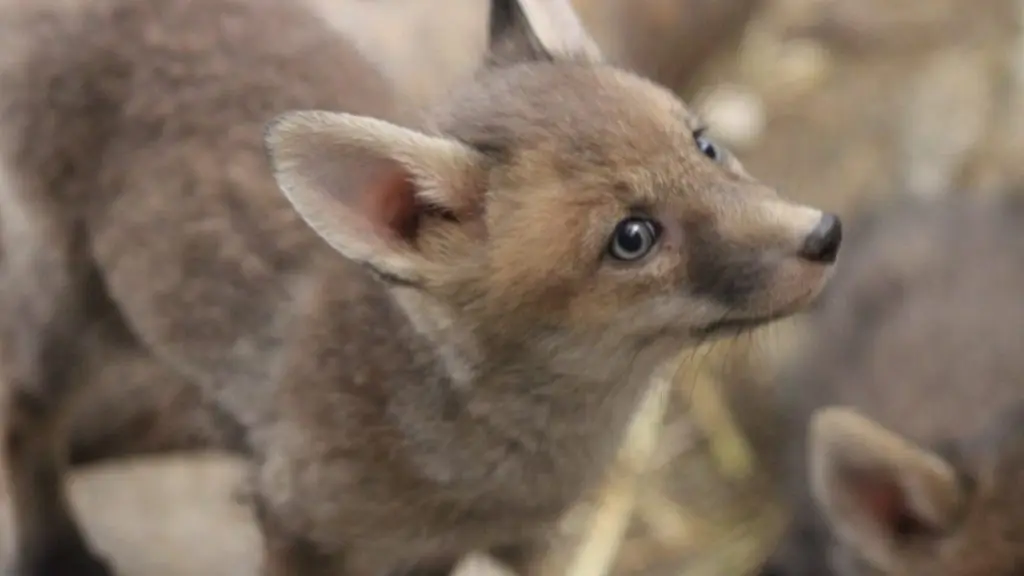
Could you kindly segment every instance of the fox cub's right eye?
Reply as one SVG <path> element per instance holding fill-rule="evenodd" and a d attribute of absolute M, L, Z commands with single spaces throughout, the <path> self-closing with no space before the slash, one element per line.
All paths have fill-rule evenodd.
<path fill-rule="evenodd" d="M 620 261 L 636 261 L 647 255 L 654 247 L 660 235 L 661 229 L 658 223 L 648 218 L 634 217 L 625 218 L 617 224 L 609 243 L 608 250 L 609 255 Z"/>

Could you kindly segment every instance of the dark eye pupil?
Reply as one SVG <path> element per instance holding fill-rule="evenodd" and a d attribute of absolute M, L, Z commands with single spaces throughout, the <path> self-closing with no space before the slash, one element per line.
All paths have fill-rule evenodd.
<path fill-rule="evenodd" d="M 625 252 L 635 252 L 642 249 L 645 241 L 643 225 L 637 222 L 632 222 L 624 226 L 618 238 L 619 245 Z"/>
<path fill-rule="evenodd" d="M 652 221 L 638 218 L 630 218 L 620 222 L 616 229 L 609 247 L 610 254 L 616 259 L 629 261 L 638 259 L 646 255 L 654 245 L 657 235 L 658 229 Z"/>
<path fill-rule="evenodd" d="M 717 149 L 714 144 L 702 137 L 698 139 L 698 147 L 703 154 L 713 160 L 718 160 L 718 153 Z"/>

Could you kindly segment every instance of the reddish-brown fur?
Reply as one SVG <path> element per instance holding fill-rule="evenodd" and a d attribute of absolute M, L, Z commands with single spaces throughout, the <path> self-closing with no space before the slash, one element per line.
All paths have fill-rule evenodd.
<path fill-rule="evenodd" d="M 829 277 L 841 237 L 838 221 L 782 199 L 746 174 L 735 158 L 701 139 L 699 121 L 666 89 L 605 64 L 564 3 L 552 0 L 494 1 L 489 62 L 426 117 L 410 113 L 386 82 L 347 41 L 297 3 L 274 0 L 44 0 L 0 3 L 0 224 L 5 251 L 0 288 L 0 349 L 5 387 L 4 448 L 17 540 L 11 571 L 22 576 L 105 576 L 110 570 L 84 541 L 61 487 L 67 446 L 63 423 L 92 385 L 114 386 L 95 367 L 114 357 L 137 369 L 124 377 L 189 384 L 211 408 L 209 420 L 250 460 L 254 505 L 265 540 L 265 575 L 376 574 L 411 568 L 444 570 L 470 549 L 493 549 L 524 566 L 549 526 L 599 477 L 651 372 L 685 346 L 795 312 L 812 301 Z M 652 241 L 636 260 L 624 257 L 618 229 Z M 82 335 L 106 323 L 95 346 Z"/>

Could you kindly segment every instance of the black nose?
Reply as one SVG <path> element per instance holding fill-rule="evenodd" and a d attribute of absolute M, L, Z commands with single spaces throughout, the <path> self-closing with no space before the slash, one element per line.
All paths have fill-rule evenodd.
<path fill-rule="evenodd" d="M 799 254 L 802 258 L 815 262 L 826 263 L 833 263 L 837 258 L 842 239 L 842 227 L 840 219 L 835 214 L 825 213 L 817 225 L 805 239 Z"/>

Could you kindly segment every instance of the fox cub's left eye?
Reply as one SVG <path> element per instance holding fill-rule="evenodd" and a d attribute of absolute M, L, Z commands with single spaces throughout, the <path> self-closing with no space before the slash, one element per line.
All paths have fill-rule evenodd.
<path fill-rule="evenodd" d="M 609 243 L 608 252 L 613 258 L 622 261 L 635 261 L 644 257 L 654 248 L 660 235 L 661 229 L 658 223 L 648 218 L 640 217 L 630 217 L 618 222 Z"/>
<path fill-rule="evenodd" d="M 717 145 L 706 136 L 703 129 L 694 133 L 695 142 L 700 152 L 709 158 L 714 161 L 720 161 L 723 155 Z"/>

